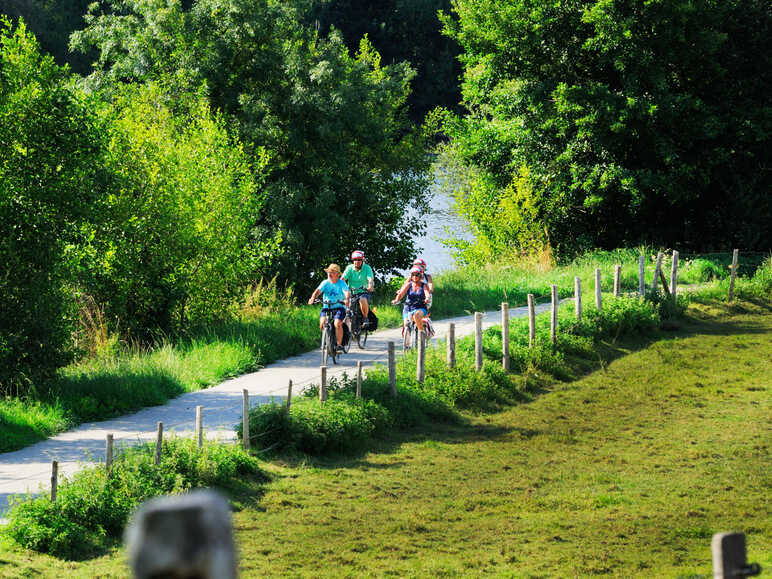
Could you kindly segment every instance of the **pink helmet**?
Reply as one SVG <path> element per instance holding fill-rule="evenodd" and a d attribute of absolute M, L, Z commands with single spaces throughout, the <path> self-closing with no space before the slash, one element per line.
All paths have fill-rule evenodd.
<path fill-rule="evenodd" d="M 352 252 L 351 257 L 352 261 L 355 260 L 360 259 L 364 260 L 365 256 L 364 252 L 360 250 L 356 250 Z"/>
<path fill-rule="evenodd" d="M 423 270 L 422 268 L 418 266 L 415 266 L 410 269 L 410 274 L 419 274 L 423 275 Z"/>
<path fill-rule="evenodd" d="M 427 266 L 426 261 L 420 258 L 416 258 L 413 262 L 413 266 L 418 266 L 425 270 Z"/>

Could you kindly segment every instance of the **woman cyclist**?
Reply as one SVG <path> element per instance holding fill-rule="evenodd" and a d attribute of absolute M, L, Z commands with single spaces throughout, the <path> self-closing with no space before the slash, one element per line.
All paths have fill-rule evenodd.
<path fill-rule="evenodd" d="M 419 266 L 414 266 L 410 271 L 410 277 L 408 282 L 402 286 L 398 292 L 396 297 L 392 302 L 395 306 L 405 296 L 405 304 L 403 310 L 403 329 L 407 324 L 408 320 L 412 318 L 420 332 L 424 332 L 424 319 L 428 312 L 426 304 L 431 295 L 428 288 L 428 284 L 423 280 L 423 271 Z"/>
<path fill-rule="evenodd" d="M 342 273 L 338 264 L 332 263 L 324 270 L 329 278 L 319 284 L 307 302 L 313 304 L 318 295 L 323 294 L 323 307 L 320 313 L 320 330 L 323 330 L 328 310 L 333 317 L 338 351 L 343 351 L 343 321 L 346 315 L 346 310 L 349 306 L 350 294 L 347 284 L 340 277 Z"/>

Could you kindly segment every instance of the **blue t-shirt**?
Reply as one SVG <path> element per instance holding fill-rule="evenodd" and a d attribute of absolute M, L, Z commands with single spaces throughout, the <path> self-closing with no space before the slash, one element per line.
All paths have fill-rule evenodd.
<path fill-rule="evenodd" d="M 345 281 L 339 278 L 337 282 L 334 285 L 328 278 L 321 282 L 317 288 L 317 290 L 321 292 L 323 296 L 324 307 L 329 308 L 344 308 L 345 292 L 349 292 L 349 288 Z M 342 303 L 333 303 L 339 301 Z"/>

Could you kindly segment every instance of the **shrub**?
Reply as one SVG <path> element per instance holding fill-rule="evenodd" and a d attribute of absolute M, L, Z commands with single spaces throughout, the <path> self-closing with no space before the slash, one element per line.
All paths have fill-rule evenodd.
<path fill-rule="evenodd" d="M 236 445 L 208 444 L 199 450 L 195 441 L 171 438 L 165 441 L 160 465 L 154 465 L 154 445 L 147 445 L 118 453 L 108 478 L 103 466 L 85 469 L 60 483 L 56 502 L 52 503 L 48 495 L 13 501 L 5 532 L 24 547 L 65 559 L 82 559 L 97 554 L 116 542 L 134 509 L 144 500 L 158 495 L 181 493 L 197 487 L 224 486 L 237 475 L 259 474 L 258 461 Z"/>

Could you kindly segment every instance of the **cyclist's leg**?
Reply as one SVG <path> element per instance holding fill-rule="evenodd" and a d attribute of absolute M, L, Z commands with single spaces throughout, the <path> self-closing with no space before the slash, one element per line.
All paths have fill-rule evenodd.
<path fill-rule="evenodd" d="M 414 311 L 413 315 L 413 319 L 415 323 L 419 330 L 419 331 L 423 331 L 424 326 L 423 321 L 425 314 L 425 310 L 419 308 Z"/>
<path fill-rule="evenodd" d="M 336 338 L 336 342 L 337 346 L 342 346 L 343 334 L 343 329 L 342 325 L 344 322 L 345 310 L 341 308 L 335 310 L 334 319 L 335 332 Z"/>
<path fill-rule="evenodd" d="M 361 295 L 359 301 L 360 307 L 362 314 L 365 326 L 369 325 L 368 319 L 369 309 L 369 293 L 365 293 Z"/>

